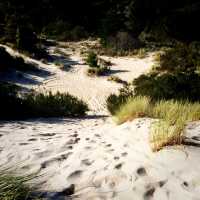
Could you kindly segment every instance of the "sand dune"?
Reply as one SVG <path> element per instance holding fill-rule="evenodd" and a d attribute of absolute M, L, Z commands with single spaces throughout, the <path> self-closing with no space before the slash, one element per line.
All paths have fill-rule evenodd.
<path fill-rule="evenodd" d="M 152 119 L 139 119 L 117 126 L 113 123 L 106 110 L 105 105 L 106 98 L 109 94 L 117 92 L 122 85 L 106 81 L 108 77 L 90 78 L 85 73 L 87 67 L 80 56 L 68 50 L 69 57 L 60 59 L 67 66 L 70 61 L 71 68 L 67 71 L 62 71 L 53 64 L 45 65 L 38 61 L 30 60 L 33 62 L 37 62 L 40 67 L 48 70 L 52 74 L 48 77 L 40 79 L 41 84 L 29 86 L 39 90 L 47 90 L 64 92 L 68 92 L 81 98 L 89 104 L 91 111 L 88 117 L 81 119 L 43 119 L 9 122 L 1 122 L 0 127 L 0 166 L 15 166 L 19 172 L 26 173 L 38 172 L 41 176 L 38 181 L 42 183 L 40 187 L 45 193 L 48 199 L 58 200 L 59 199 L 69 199 L 66 195 L 66 189 L 73 184 L 75 185 L 75 193 L 71 199 L 90 200 L 152 200 L 198 200 L 200 195 L 200 177 L 199 173 L 200 169 L 200 148 L 200 124 L 196 122 L 188 125 L 186 132 L 188 146 L 173 147 L 167 148 L 157 153 L 153 153 L 149 145 L 149 131 Z M 144 59 L 130 58 L 105 58 L 112 61 L 114 64 L 111 69 L 117 73 L 114 74 L 125 80 L 129 81 L 150 69 L 153 63 L 152 55 Z M 48 50 L 54 53 L 54 46 Z M 16 54 L 11 49 L 7 48 L 12 54 Z"/>

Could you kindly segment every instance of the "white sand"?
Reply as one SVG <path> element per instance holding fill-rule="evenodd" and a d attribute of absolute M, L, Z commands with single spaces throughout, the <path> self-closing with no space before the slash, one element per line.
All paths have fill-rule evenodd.
<path fill-rule="evenodd" d="M 69 92 L 87 101 L 94 114 L 87 118 L 81 119 L 42 119 L 13 122 L 0 123 L 0 165 L 6 166 L 14 164 L 21 172 L 31 173 L 36 171 L 43 175 L 39 180 L 43 182 L 41 186 L 41 190 L 48 191 L 53 200 L 66 199 L 62 196 L 55 196 L 61 193 L 51 193 L 62 191 L 74 183 L 76 187 L 76 193 L 73 199 L 90 200 L 144 200 L 196 200 L 200 199 L 200 156 L 200 150 L 198 146 L 200 145 L 200 124 L 197 122 L 189 125 L 186 132 L 188 142 L 196 143 L 196 147 L 173 147 L 167 148 L 157 153 L 152 152 L 149 145 L 149 129 L 152 120 L 148 119 L 139 119 L 124 124 L 120 126 L 116 126 L 109 117 L 101 117 L 102 114 L 107 114 L 105 107 L 105 100 L 108 95 L 113 92 L 117 92 L 121 85 L 108 82 L 106 78 L 90 78 L 85 75 L 86 66 L 78 55 L 72 55 L 71 59 L 80 64 L 75 64 L 70 71 L 66 72 L 61 71 L 53 65 L 48 65 L 48 70 L 54 74 L 50 77 L 44 80 L 43 86 L 34 86 L 41 90 L 45 88 L 55 91 Z M 134 58 L 112 58 L 111 61 L 117 64 L 112 67 L 113 70 L 124 70 L 124 72 L 119 72 L 115 74 L 126 80 L 130 81 L 134 78 L 147 71 L 152 66 L 152 56 L 141 60 Z M 46 66 L 39 63 L 42 68 Z"/>

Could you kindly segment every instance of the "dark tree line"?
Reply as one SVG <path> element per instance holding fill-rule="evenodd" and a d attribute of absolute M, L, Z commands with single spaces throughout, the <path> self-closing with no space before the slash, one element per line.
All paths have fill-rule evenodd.
<path fill-rule="evenodd" d="M 64 34 L 63 39 L 78 39 L 85 36 L 94 35 L 105 37 L 116 34 L 119 31 L 125 31 L 137 38 L 144 31 L 149 32 L 153 30 L 158 31 L 162 29 L 171 37 L 186 41 L 200 40 L 198 27 L 200 18 L 200 4 L 199 0 L 126 0 L 86 0 L 82 1 L 74 0 L 28 0 L 0 0 L 0 36 L 5 40 L 14 43 L 19 47 L 26 48 L 26 42 L 29 41 L 29 45 L 36 42 L 36 35 L 42 34 L 53 35 L 57 35 Z M 73 38 L 74 34 L 78 37 Z"/>

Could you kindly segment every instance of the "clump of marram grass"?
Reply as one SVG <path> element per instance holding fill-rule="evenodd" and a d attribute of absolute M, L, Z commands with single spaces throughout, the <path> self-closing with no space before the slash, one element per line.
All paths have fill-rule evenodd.
<path fill-rule="evenodd" d="M 120 107 L 118 112 L 116 112 L 115 117 L 116 122 L 119 124 L 135 119 L 135 118 L 148 116 L 149 112 L 150 104 L 150 99 L 146 97 L 142 97 L 138 96 L 139 97 L 133 97 L 128 99 L 126 103 Z"/>
<path fill-rule="evenodd" d="M 165 100 L 160 101 L 153 103 L 149 97 L 139 97 L 135 97 L 129 98 L 129 100 L 119 108 L 117 112 L 115 112 L 114 117 L 117 123 L 120 124 L 133 119 L 140 117 L 149 117 L 157 119 L 153 124 L 151 128 L 150 137 L 150 143 L 153 151 L 159 150 L 166 146 L 173 145 L 181 144 L 184 134 L 184 129 L 187 123 L 190 122 L 200 120 L 200 103 L 190 103 L 189 101 Z"/>
<path fill-rule="evenodd" d="M 13 174 L 13 172 L 6 169 L 7 170 L 1 170 L 0 168 L 0 199 L 3 200 L 28 200 L 26 199 L 35 200 L 40 200 L 38 199 L 40 198 L 35 195 L 33 195 L 33 192 L 35 192 L 35 188 L 32 186 L 31 186 L 29 182 L 35 178 L 33 175 L 21 176 L 17 176 Z"/>

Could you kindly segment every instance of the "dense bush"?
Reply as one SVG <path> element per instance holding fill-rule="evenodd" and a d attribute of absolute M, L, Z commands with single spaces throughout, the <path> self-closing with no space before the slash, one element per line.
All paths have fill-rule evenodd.
<path fill-rule="evenodd" d="M 85 115 L 86 111 L 88 111 L 88 107 L 87 106 L 83 101 L 79 100 L 75 97 L 72 96 L 68 94 L 62 94 L 58 92 L 55 94 L 53 94 L 50 92 L 46 94 L 39 93 L 39 94 L 35 93 L 27 94 L 23 100 L 24 106 L 29 109 L 28 113 L 25 115 L 29 115 L 29 117 L 67 117 L 71 116 L 72 117 L 76 117 Z"/>
<path fill-rule="evenodd" d="M 178 72 L 188 72 L 195 71 L 200 64 L 200 48 L 195 47 L 192 43 L 189 45 L 183 44 L 179 44 L 177 45 L 173 48 L 166 49 L 165 51 L 161 53 L 156 56 L 156 61 L 158 66 L 157 69 L 159 71 Z"/>
<path fill-rule="evenodd" d="M 130 33 L 126 32 L 118 32 L 113 36 L 109 36 L 105 39 L 102 39 L 101 42 L 102 47 L 99 50 L 101 54 L 103 54 L 113 56 L 125 56 L 129 54 L 130 52 L 135 53 L 133 52 L 144 46 L 144 44 L 138 39 L 133 37 Z"/>
<path fill-rule="evenodd" d="M 60 41 L 78 41 L 84 39 L 88 37 L 88 33 L 87 32 L 83 26 L 72 26 L 68 23 L 63 21 L 64 20 L 58 20 L 58 21 L 50 23 L 43 28 L 43 35 L 45 35 L 49 37 L 50 38 Z"/>
<path fill-rule="evenodd" d="M 98 68 L 99 67 L 98 64 L 98 59 L 97 55 L 93 52 L 89 52 L 88 57 L 87 55 L 86 62 L 88 66 L 89 64 L 89 67 L 94 68 Z"/>
<path fill-rule="evenodd" d="M 44 93 L 38 93 L 34 92 L 20 96 L 18 94 L 18 87 L 8 84 L 2 83 L 0 85 L 0 107 L 1 113 L 0 118 L 1 120 L 10 119 L 22 119 L 26 118 L 45 117 L 76 117 L 85 115 L 88 110 L 88 106 L 82 101 L 68 94 L 63 94 L 59 93 L 53 94 L 51 92 L 43 94 Z"/>
<path fill-rule="evenodd" d="M 114 94 L 112 94 L 108 97 L 106 102 L 107 104 L 107 108 L 112 115 L 113 115 L 119 110 L 121 106 L 127 102 L 129 98 L 134 96 L 133 88 L 130 86 L 128 85 L 126 86 L 120 90 L 119 94 L 118 95 Z"/>
<path fill-rule="evenodd" d="M 35 71 L 39 70 L 38 68 L 33 65 L 29 63 L 25 63 L 24 59 L 21 57 L 13 57 L 4 49 L 6 48 L 0 47 L 0 72 L 3 71 L 10 70 L 8 69 L 13 69 L 21 71 Z"/>
<path fill-rule="evenodd" d="M 138 78 L 133 82 L 135 86 L 135 94 L 141 96 L 148 96 L 152 98 L 152 100 L 171 99 L 186 99 L 192 101 L 196 101 L 200 100 L 200 75 L 197 74 L 193 72 L 189 73 L 177 72 L 178 73 L 168 74 L 169 73 L 161 74 L 155 73 L 147 75 L 143 75 Z"/>

